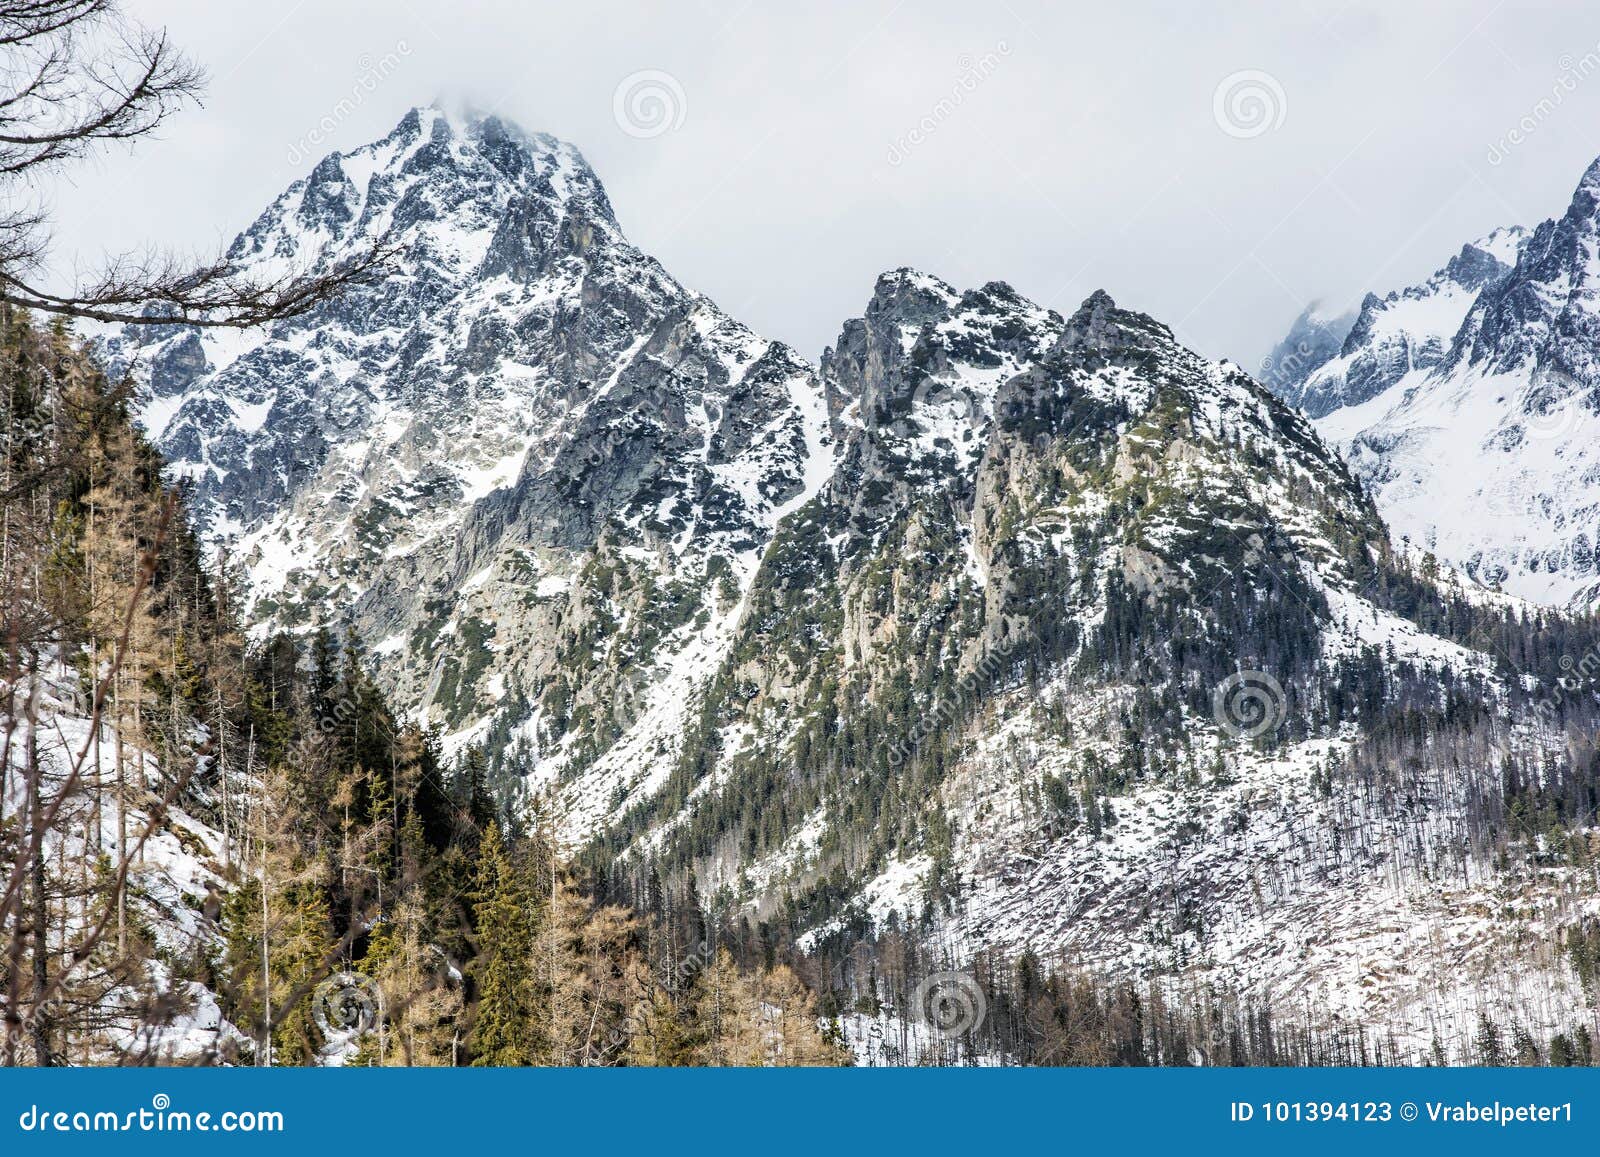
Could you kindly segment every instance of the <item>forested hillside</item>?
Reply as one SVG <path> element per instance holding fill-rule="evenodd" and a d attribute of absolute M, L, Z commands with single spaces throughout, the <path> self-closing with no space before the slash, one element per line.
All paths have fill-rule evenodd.
<path fill-rule="evenodd" d="M 206 562 L 192 530 L 184 494 L 162 478 L 162 462 L 131 422 L 131 386 L 104 378 L 63 323 L 42 329 L 19 310 L 0 311 L 0 397 L 5 405 L 3 567 L 6 714 L 0 827 L 5 1063 L 474 1064 L 820 1064 L 846 1059 L 817 1017 L 813 992 L 743 924 L 702 911 L 696 897 L 658 890 L 647 913 L 599 903 L 537 817 L 509 816 L 487 794 L 484 757 L 474 749 L 447 773 L 433 735 L 399 721 L 364 672 L 361 657 L 326 634 L 247 645 L 235 617 L 235 581 L 225 556 Z"/>

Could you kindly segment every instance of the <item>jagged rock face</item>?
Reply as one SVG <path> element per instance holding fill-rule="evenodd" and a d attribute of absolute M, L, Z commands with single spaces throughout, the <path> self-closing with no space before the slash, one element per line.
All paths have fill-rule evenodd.
<path fill-rule="evenodd" d="M 1144 603 L 1193 617 L 1188 652 L 1232 664 L 1278 645 L 1243 633 L 1236 621 L 1242 602 L 1295 621 L 1312 640 L 1334 620 L 1323 592 L 1351 584 L 1348 560 L 1382 541 L 1381 525 L 1347 469 L 1315 436 L 1309 423 L 1233 366 L 1208 362 L 1178 345 L 1167 328 L 1096 293 L 1066 320 L 995 284 L 963 294 L 927 276 L 900 269 L 881 279 L 863 317 L 849 322 L 823 364 L 841 442 L 835 478 L 782 524 L 755 577 L 726 662 L 706 690 L 694 758 L 675 767 L 617 834 L 693 867 L 704 885 L 732 884 L 755 862 L 833 847 L 810 871 L 865 872 L 891 849 L 915 843 L 938 778 L 913 752 L 958 725 L 1021 676 L 1069 670 L 1103 645 L 1107 618 Z M 931 716 L 937 724 L 906 743 L 894 727 Z M 883 821 L 869 834 L 849 825 L 877 808 Z M 1315 643 L 1289 659 L 1284 665 L 1317 663 Z M 622 769 L 600 762 L 592 772 L 621 783 Z M 958 699 L 961 719 L 941 717 L 940 702 Z"/>
<path fill-rule="evenodd" d="M 1285 396 L 1319 419 L 1318 429 L 1341 448 L 1399 534 L 1465 569 L 1473 577 L 1539 603 L 1582 606 L 1591 602 L 1600 583 L 1595 547 L 1600 541 L 1600 303 L 1593 256 L 1600 233 L 1600 167 L 1586 171 L 1564 215 L 1529 231 L 1503 230 L 1469 247 L 1424 285 L 1369 300 L 1342 353 Z"/>
<path fill-rule="evenodd" d="M 1474 365 L 1488 372 L 1508 373 L 1546 371 L 1575 378 L 1588 387 L 1600 382 L 1600 269 L 1595 266 L 1596 243 L 1600 238 L 1600 164 L 1598 160 L 1583 176 L 1563 217 L 1540 224 L 1527 238 L 1514 269 L 1491 286 L 1475 304 L 1451 356 L 1453 365 Z"/>
<path fill-rule="evenodd" d="M 1431 883 L 1456 865 L 1463 817 L 1501 781 L 1501 763 L 1471 762 L 1448 796 L 1408 783 L 1369 842 L 1341 842 L 1372 807 L 1372 784 L 1334 783 L 1331 770 L 1371 722 L 1392 739 L 1411 725 L 1386 710 L 1451 710 L 1538 693 L 1538 679 L 1495 680 L 1490 659 L 1400 616 L 1376 591 L 1396 574 L 1382 522 L 1354 475 L 1300 414 L 1238 369 L 1183 349 L 1164 325 L 1096 293 L 1065 319 L 995 282 L 965 293 L 913 269 L 887 273 L 816 371 L 678 284 L 624 239 L 598 181 L 571 147 L 495 122 L 416 110 L 383 142 L 326 160 L 275 203 L 232 249 L 241 265 L 323 264 L 390 232 L 403 243 L 399 268 L 381 283 L 249 338 L 130 332 L 106 343 L 106 355 L 150 383 L 144 424 L 194 485 L 214 539 L 235 538 L 262 629 L 335 625 L 359 639 L 399 704 L 486 746 L 554 798 L 565 834 L 615 870 L 655 867 L 760 915 L 786 905 L 814 944 L 849 927 L 928 920 L 961 951 L 1030 946 L 1117 971 L 1177 972 L 1193 960 L 1231 953 L 1258 994 L 1344 986 L 1378 927 L 1433 934 L 1410 885 L 1387 887 L 1389 866 L 1402 861 Z M 1500 246 L 1465 251 L 1428 291 L 1375 303 L 1318 375 L 1383 362 L 1397 316 L 1501 280 Z M 1276 676 L 1286 716 L 1256 751 L 1228 730 L 1213 693 L 1244 668 Z M 1316 926 L 1343 928 L 1316 970 L 1279 951 L 1282 939 Z M 1399 389 L 1442 366 L 1439 344 L 1405 333 Z M 1475 883 L 1450 931 L 1474 936 L 1473 906 L 1505 903 Z M 1523 716 L 1502 746 L 1534 744 Z M 1413 605 L 1433 577 L 1398 581 Z M 1287 854 L 1293 876 L 1260 878 Z"/>
<path fill-rule="evenodd" d="M 1038 360 L 1050 347 L 1064 325 L 1060 316 L 1026 301 L 1001 282 L 962 294 L 935 278 L 902 268 L 880 277 L 863 317 L 846 322 L 836 346 L 825 352 L 821 363 L 846 466 L 829 485 L 829 497 L 851 508 L 858 529 L 867 526 L 869 506 L 882 503 L 877 491 L 886 487 L 902 506 L 916 493 L 943 492 L 951 502 L 970 504 L 977 463 L 994 417 L 995 396 L 1003 383 Z"/>
<path fill-rule="evenodd" d="M 415 109 L 379 143 L 326 159 L 274 203 L 232 246 L 229 258 L 248 270 L 324 266 L 387 235 L 401 246 L 397 267 L 377 283 L 244 339 L 131 330 L 105 347 L 150 383 L 143 423 L 181 475 L 191 479 L 212 538 L 235 538 L 261 629 L 336 625 L 365 644 L 381 678 L 402 704 L 462 735 L 498 716 L 503 726 L 527 722 L 535 756 L 565 752 L 570 714 L 601 692 L 623 651 L 677 649 L 749 575 L 778 517 L 813 493 L 827 473 L 829 435 L 823 394 L 812 369 L 785 346 L 762 339 L 677 282 L 624 238 L 600 182 L 572 146 L 489 118 L 453 118 L 436 109 Z M 562 677 L 563 722 L 533 718 L 579 638 L 619 653 Z M 630 594 L 572 587 L 600 554 Z M 671 601 L 671 622 L 652 620 Z"/>
<path fill-rule="evenodd" d="M 881 279 L 862 317 L 849 321 L 822 364 L 839 445 L 836 476 L 780 524 L 744 602 L 723 661 L 706 669 L 681 755 L 638 776 L 614 747 L 563 788 L 567 815 L 584 814 L 624 872 L 644 859 L 762 915 L 780 908 L 811 928 L 803 943 L 846 952 L 854 931 L 896 920 L 972 952 L 991 945 L 1061 954 L 1111 972 L 1146 977 L 1222 957 L 1211 977 L 1248 976 L 1254 990 L 1298 1001 L 1304 993 L 1427 1040 L 1429 989 L 1404 978 L 1376 993 L 1335 980 L 1372 955 L 1423 942 L 1444 923 L 1475 969 L 1491 967 L 1494 939 L 1473 935 L 1468 908 L 1490 894 L 1470 888 L 1438 898 L 1445 867 L 1424 849 L 1449 843 L 1383 834 L 1355 852 L 1341 842 L 1359 793 L 1317 784 L 1359 737 L 1353 726 L 1313 722 L 1314 703 L 1381 702 L 1353 671 L 1407 670 L 1422 704 L 1464 694 L 1492 699 L 1490 658 L 1399 618 L 1372 592 L 1374 562 L 1390 550 L 1380 518 L 1353 475 L 1305 419 L 1231 364 L 1209 362 L 1179 345 L 1165 326 L 1096 294 L 1065 319 L 994 285 L 964 294 L 926 275 L 899 269 Z M 1241 669 L 1272 674 L 1289 722 L 1271 753 L 1242 752 L 1227 732 L 1215 696 Z M 1391 831 L 1448 830 L 1497 774 L 1491 759 Z M 1118 835 L 1104 835 L 1094 784 L 1115 783 Z M 1513 978 L 1502 989 L 1463 980 L 1474 1001 L 1515 991 Z M 1398 861 L 1418 875 L 1404 888 L 1382 883 Z M 1064 814 L 1088 815 L 1093 829 L 1062 827 Z M 1314 943 L 1308 929 L 1339 928 L 1331 943 Z M 1576 990 L 1566 976 L 1557 1003 L 1569 1008 Z M 1293 858 L 1292 882 L 1270 865 Z"/>
<path fill-rule="evenodd" d="M 1384 295 L 1367 294 L 1335 357 L 1327 358 L 1298 376 L 1268 375 L 1264 383 L 1314 418 L 1322 418 L 1337 408 L 1359 406 L 1381 394 L 1409 374 L 1439 366 L 1451 351 L 1452 343 L 1479 291 L 1509 273 L 1523 231 L 1506 228 L 1463 248 L 1449 263 L 1423 283 Z M 1283 345 L 1297 341 L 1293 330 Z"/>
<path fill-rule="evenodd" d="M 1261 361 L 1259 380 L 1280 397 L 1291 398 L 1297 395 L 1298 389 L 1310 375 L 1340 354 L 1357 317 L 1355 311 L 1331 317 L 1322 314 L 1316 303 L 1306 308 L 1294 321 L 1284 339 Z"/>

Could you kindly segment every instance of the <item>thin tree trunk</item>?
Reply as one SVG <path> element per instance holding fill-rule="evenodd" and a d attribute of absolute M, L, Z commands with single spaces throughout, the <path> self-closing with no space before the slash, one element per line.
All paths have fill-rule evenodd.
<path fill-rule="evenodd" d="M 29 787 L 29 818 L 31 907 L 30 922 L 33 939 L 31 957 L 33 989 L 35 997 L 28 1031 L 36 1065 L 44 1068 L 50 1065 L 48 1016 L 43 999 L 49 985 L 48 962 L 48 899 L 46 891 L 45 854 L 43 843 L 43 805 L 42 772 L 38 757 L 37 728 L 37 692 L 29 697 L 29 730 L 26 753 Z M 35 686 L 39 676 L 35 660 L 31 674 Z"/>
<path fill-rule="evenodd" d="M 116 765 L 118 844 L 118 870 L 122 871 L 127 860 L 127 815 L 126 782 L 123 737 L 123 722 L 120 707 L 120 673 L 113 673 L 113 714 L 115 721 L 114 753 Z M 122 957 L 126 952 L 126 888 L 120 888 L 116 894 L 118 953 Z"/>

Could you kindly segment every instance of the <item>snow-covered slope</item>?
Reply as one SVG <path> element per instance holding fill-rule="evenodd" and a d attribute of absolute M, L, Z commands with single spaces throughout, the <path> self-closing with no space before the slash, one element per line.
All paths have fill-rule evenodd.
<path fill-rule="evenodd" d="M 1597 912 L 1583 871 L 1504 871 L 1485 853 L 1480 801 L 1500 781 L 1500 757 L 1558 762 L 1566 739 L 1537 720 L 1529 699 L 1551 676 L 1508 679 L 1489 633 L 1473 630 L 1473 617 L 1522 609 L 1389 542 L 1372 504 L 1309 423 L 1236 368 L 1186 351 L 1160 323 L 1095 294 L 1069 319 L 1037 309 L 1000 284 L 963 294 L 922 273 L 890 272 L 823 362 L 842 441 L 838 475 L 782 527 L 757 576 L 728 661 L 704 692 L 691 758 L 673 760 L 613 823 L 622 858 L 664 863 L 765 913 L 790 905 L 809 923 L 805 946 L 842 957 L 864 932 L 917 927 L 961 968 L 987 948 L 1021 951 L 1179 990 L 1219 985 L 1289 1009 L 1391 1031 L 1399 1054 L 1423 1060 L 1435 1042 L 1458 1058 L 1479 1013 L 1556 1032 L 1582 1015 L 1584 995 L 1559 953 L 1561 930 Z M 1426 719 L 1432 752 L 1460 747 L 1448 772 L 1386 750 L 1385 787 L 1374 795 L 1370 742 L 1405 718 Z M 1510 721 L 1473 752 L 1438 705 L 1459 696 Z"/>
<path fill-rule="evenodd" d="M 1522 608 L 1391 540 L 1369 492 L 1306 418 L 1240 369 L 1184 349 L 1165 325 L 1096 293 L 1066 318 L 995 282 L 965 292 L 911 268 L 887 272 L 817 369 L 727 317 L 625 241 L 597 180 L 569 146 L 501 124 L 418 109 L 377 145 L 325 160 L 239 239 L 236 261 L 317 265 L 389 233 L 403 244 L 399 268 L 379 284 L 232 346 L 198 334 L 123 335 L 105 348 L 150 383 L 144 422 L 195 485 L 214 540 L 235 537 L 261 630 L 332 625 L 357 638 L 397 702 L 492 752 L 503 793 L 548 789 L 567 838 L 620 877 L 690 882 L 757 919 L 776 915 L 824 955 L 892 926 L 948 946 L 958 967 L 986 946 L 1033 950 L 1166 984 L 1224 980 L 1276 1004 L 1313 1000 L 1428 1046 L 1421 1017 L 1489 1008 L 1550 1030 L 1566 1026 L 1581 1002 L 1557 941 L 1585 909 L 1579 872 L 1548 850 L 1585 823 L 1560 811 L 1583 784 L 1585 699 L 1557 697 L 1565 624 L 1507 624 Z M 1425 286 L 1368 302 L 1334 357 L 1328 321 L 1295 397 L 1334 424 L 1368 408 L 1399 415 L 1414 382 L 1460 381 L 1456 352 L 1548 303 L 1486 305 L 1556 241 L 1540 230 L 1518 250 L 1510 233 L 1470 246 Z M 1395 512 L 1395 490 L 1360 449 L 1378 435 L 1362 426 L 1352 455 Z M 1430 936 L 1461 949 L 1425 974 L 1407 961 Z M 1549 807 L 1559 819 L 1533 837 L 1506 818 Z M 1491 977 L 1512 940 L 1522 955 Z"/>
<path fill-rule="evenodd" d="M 1292 372 L 1266 375 L 1263 382 L 1313 418 L 1322 418 L 1338 408 L 1359 406 L 1379 396 L 1412 373 L 1423 373 L 1439 365 L 1450 351 L 1452 341 L 1481 289 L 1509 272 L 1524 233 L 1519 229 L 1502 229 L 1464 247 L 1451 261 L 1422 284 L 1391 292 L 1383 298 L 1368 293 L 1336 356 L 1313 365 L 1296 366 Z M 1284 343 L 1294 342 L 1296 331 L 1305 327 L 1299 319 Z"/>
<path fill-rule="evenodd" d="M 212 1063 L 235 1054 L 246 1037 L 224 1016 L 214 993 L 204 984 L 208 962 L 222 950 L 223 934 L 217 918 L 221 899 L 228 889 L 225 836 L 194 813 L 194 804 L 206 802 L 197 781 L 206 777 L 208 756 L 198 755 L 199 772 L 180 784 L 163 776 L 158 758 L 119 738 L 109 721 L 93 728 L 88 696 L 72 668 L 51 660 L 36 678 L 26 676 L 13 687 L 0 680 L 0 694 L 13 709 L 4 731 L 5 774 L 0 775 L 0 830 L 24 835 L 30 803 L 28 765 L 31 751 L 39 763 L 42 806 L 55 809 L 56 820 L 43 833 L 44 890 L 61 923 L 50 931 L 59 951 L 49 968 L 52 996 L 74 1025 L 73 1054 L 51 1058 L 57 1064 Z M 128 857 L 126 904 L 120 922 L 107 901 L 125 847 Z M 15 846 L 6 841 L 8 878 Z M 197 748 L 204 747 L 204 733 L 192 737 Z"/>
<path fill-rule="evenodd" d="M 1319 432 L 1337 444 L 1371 491 L 1394 530 L 1478 578 L 1541 604 L 1587 606 L 1600 583 L 1595 550 L 1600 546 L 1600 250 L 1600 165 L 1599 161 L 1585 173 L 1564 215 L 1530 231 L 1505 229 L 1469 246 L 1425 284 L 1368 300 L 1339 357 L 1278 392 L 1316 418 Z"/>
<path fill-rule="evenodd" d="M 1319 302 L 1305 308 L 1292 324 L 1287 334 L 1260 363 L 1259 381 L 1283 397 L 1295 393 L 1308 377 L 1341 354 L 1345 342 L 1359 316 L 1355 310 L 1331 316 L 1323 312 Z"/>
<path fill-rule="evenodd" d="M 608 710 L 622 665 L 636 678 L 695 648 L 739 594 L 778 518 L 814 493 L 828 473 L 830 436 L 822 391 L 811 368 L 785 346 L 757 337 L 626 242 L 599 181 L 572 146 L 501 122 L 416 108 L 382 142 L 328 157 L 280 197 L 233 245 L 230 258 L 247 268 L 319 268 L 388 236 L 401 250 L 397 268 L 378 282 L 301 317 L 237 339 L 131 330 L 105 348 L 150 383 L 142 421 L 178 474 L 191 478 L 212 540 L 229 539 L 248 576 L 259 630 L 333 625 L 360 640 L 396 701 L 461 737 L 529 721 L 535 758 L 563 748 L 574 715 Z"/>

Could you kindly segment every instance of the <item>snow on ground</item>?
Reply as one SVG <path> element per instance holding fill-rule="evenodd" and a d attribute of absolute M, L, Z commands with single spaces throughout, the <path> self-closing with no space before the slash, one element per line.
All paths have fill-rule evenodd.
<path fill-rule="evenodd" d="M 967 958 L 988 945 L 1016 952 L 1029 945 L 1045 957 L 1106 975 L 1140 980 L 1158 975 L 1176 993 L 1217 985 L 1269 1002 L 1281 1014 L 1327 1024 L 1392 1029 L 1400 1047 L 1421 1062 L 1438 1039 L 1452 1061 L 1463 1061 L 1481 1009 L 1503 1024 L 1518 1022 L 1538 1035 L 1567 1030 L 1587 1001 L 1554 939 L 1558 928 L 1600 913 L 1596 884 L 1565 869 L 1505 873 L 1466 855 L 1460 784 L 1431 782 L 1427 797 L 1396 817 L 1380 811 L 1354 786 L 1319 792 L 1315 775 L 1349 743 L 1319 738 L 1262 754 L 1195 720 L 1186 761 L 1162 780 L 1111 798 L 1117 822 L 1098 840 L 1083 829 L 1050 840 L 1030 791 L 1044 772 L 1068 775 L 1085 750 L 1114 753 L 1108 734 L 1120 692 L 1080 694 L 1070 712 L 1080 739 L 1069 745 L 1044 735 L 1022 704 L 985 738 L 942 789 L 956 825 L 961 892 L 954 915 L 937 920 L 937 935 Z M 926 861 L 920 857 L 894 863 L 863 889 L 880 924 L 891 907 L 913 922 L 926 911 Z M 852 1046 L 884 1033 L 857 1022 Z"/>
<path fill-rule="evenodd" d="M 113 1016 L 103 1038 L 104 1057 L 67 1057 L 70 1062 L 184 1063 L 214 1057 L 221 1048 L 246 1040 L 221 1014 L 214 995 L 198 983 L 174 978 L 170 962 L 220 949 L 220 927 L 202 912 L 227 888 L 222 866 L 225 856 L 222 834 L 183 809 L 179 800 L 167 805 L 165 818 L 151 828 L 150 811 L 175 789 L 162 779 L 157 759 L 129 746 L 124 753 L 130 805 L 125 820 L 133 862 L 128 878 L 129 918 L 151 933 L 155 953 L 145 964 L 147 983 L 138 991 L 115 989 L 100 1002 L 109 1015 L 123 1002 L 131 1010 L 151 993 L 164 994 L 172 1007 L 159 1023 L 144 1023 L 137 1015 Z M 77 765 L 83 793 L 63 807 L 58 823 L 47 833 L 45 858 L 53 889 L 73 886 L 75 872 L 87 888 L 99 863 L 115 864 L 120 826 L 115 767 L 116 731 L 108 722 L 95 743 L 83 692 L 73 671 L 53 662 L 38 681 L 37 743 L 48 784 L 60 784 Z M 25 808 L 24 757 L 29 739 L 28 712 L 19 706 L 10 743 L 3 807 L 5 817 L 15 817 Z M 86 910 L 72 911 L 70 903 L 66 915 L 69 941 L 86 933 L 100 917 Z M 0 695 L 15 692 L 18 704 L 25 703 L 33 686 L 26 680 L 12 688 L 0 682 Z M 140 848 L 137 840 L 146 830 L 151 834 Z M 98 814 L 91 804 L 91 795 L 100 799 Z"/>
<path fill-rule="evenodd" d="M 1368 648 L 1377 647 L 1382 654 L 1430 668 L 1491 674 L 1495 665 L 1492 657 L 1449 640 L 1425 633 L 1409 621 L 1377 607 L 1349 591 L 1326 585 L 1323 589 L 1333 616 L 1323 635 L 1323 654 L 1329 660 L 1352 657 Z"/>
<path fill-rule="evenodd" d="M 996 1067 L 1007 1062 L 993 1053 L 976 1051 L 960 1034 L 946 1035 L 908 1009 L 902 1011 L 886 1005 L 875 1011 L 852 1011 L 839 1017 L 836 1024 L 857 1066 L 868 1067 L 943 1066 Z"/>
<path fill-rule="evenodd" d="M 1484 584 L 1498 581 L 1512 594 L 1542 605 L 1568 605 L 1593 588 L 1592 562 L 1600 516 L 1600 422 L 1579 391 L 1549 400 L 1529 372 L 1489 373 L 1463 365 L 1447 374 L 1414 370 L 1381 395 L 1361 405 L 1338 410 L 1315 423 L 1319 433 L 1338 447 L 1373 490 L 1374 499 L 1396 534 L 1466 570 Z"/>

